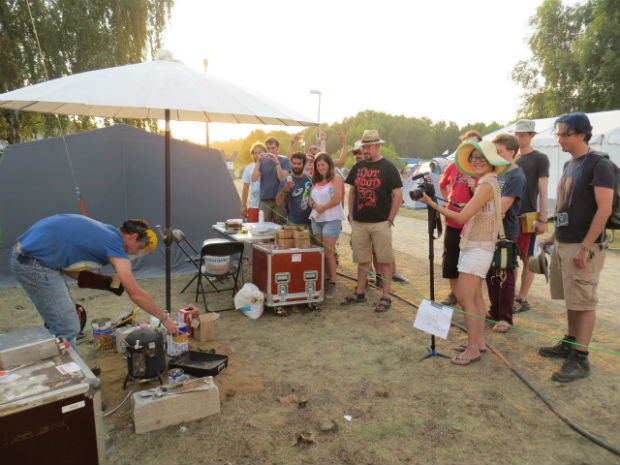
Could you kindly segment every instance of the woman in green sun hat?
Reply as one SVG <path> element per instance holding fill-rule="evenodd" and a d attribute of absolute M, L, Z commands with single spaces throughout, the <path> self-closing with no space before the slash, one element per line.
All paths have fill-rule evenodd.
<path fill-rule="evenodd" d="M 452 363 L 459 365 L 467 365 L 480 359 L 480 353 L 487 350 L 483 334 L 486 309 L 482 294 L 482 282 L 485 278 L 492 261 L 498 232 L 497 216 L 494 201 L 494 190 L 500 193 L 496 177 L 509 168 L 511 164 L 499 156 L 494 144 L 489 141 L 470 141 L 462 143 L 457 149 L 456 162 L 457 167 L 463 174 L 478 178 L 478 184 L 473 196 L 459 213 L 440 206 L 433 201 L 425 194 L 420 200 L 452 221 L 459 224 L 465 224 L 460 243 L 460 252 L 458 264 L 459 276 L 457 283 L 457 299 L 465 311 L 465 318 L 468 334 L 467 344 L 459 345 L 455 349 L 461 353 L 451 359 Z"/>

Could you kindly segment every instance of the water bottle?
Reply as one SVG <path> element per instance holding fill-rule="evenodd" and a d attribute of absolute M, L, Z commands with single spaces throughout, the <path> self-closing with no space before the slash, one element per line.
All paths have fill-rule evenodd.
<path fill-rule="evenodd" d="M 265 211 L 261 210 L 259 212 L 259 223 L 264 223 L 264 212 Z"/>

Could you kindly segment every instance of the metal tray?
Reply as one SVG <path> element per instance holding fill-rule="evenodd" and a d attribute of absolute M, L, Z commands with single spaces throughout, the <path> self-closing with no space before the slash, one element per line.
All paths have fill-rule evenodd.
<path fill-rule="evenodd" d="M 209 376 L 215 376 L 227 368 L 228 362 L 228 355 L 207 353 L 194 351 L 190 351 L 182 355 L 169 361 L 169 369 L 175 368 L 179 368 L 183 369 L 185 373 L 198 377 Z"/>

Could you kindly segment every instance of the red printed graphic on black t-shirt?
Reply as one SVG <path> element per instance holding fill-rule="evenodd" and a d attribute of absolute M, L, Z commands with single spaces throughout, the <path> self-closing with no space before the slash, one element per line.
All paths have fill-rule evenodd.
<path fill-rule="evenodd" d="M 357 190 L 357 194 L 356 210 L 359 211 L 365 208 L 375 208 L 377 205 L 377 191 L 381 185 L 381 180 L 379 177 L 380 170 L 376 169 L 371 169 L 363 166 L 358 172 L 358 176 L 355 181 L 355 185 Z"/>

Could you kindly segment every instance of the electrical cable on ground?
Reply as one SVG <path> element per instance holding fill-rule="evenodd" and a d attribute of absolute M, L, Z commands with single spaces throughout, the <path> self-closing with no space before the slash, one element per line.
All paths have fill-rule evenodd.
<path fill-rule="evenodd" d="M 550 410 L 572 429 L 599 446 L 620 457 L 620 449 L 613 447 L 578 425 L 560 412 L 556 406 L 517 369 L 496 349 L 487 343 L 487 348 L 492 352 L 531 390 L 537 395 Z M 410 306 L 415 308 L 419 308 L 419 306 L 396 294 L 392 291 L 390 295 Z M 357 277 L 352 277 L 341 272 L 337 272 L 338 275 L 352 281 L 357 281 Z M 451 322 L 451 325 L 466 333 L 466 328 L 457 323 Z M 373 285 L 377 289 L 381 288 Z"/>
<path fill-rule="evenodd" d="M 133 393 L 135 391 L 136 385 L 132 385 L 129 391 L 123 400 L 113 409 L 103 414 L 103 417 L 107 417 L 107 416 L 111 415 L 120 409 L 122 406 L 129 398 Z"/>

